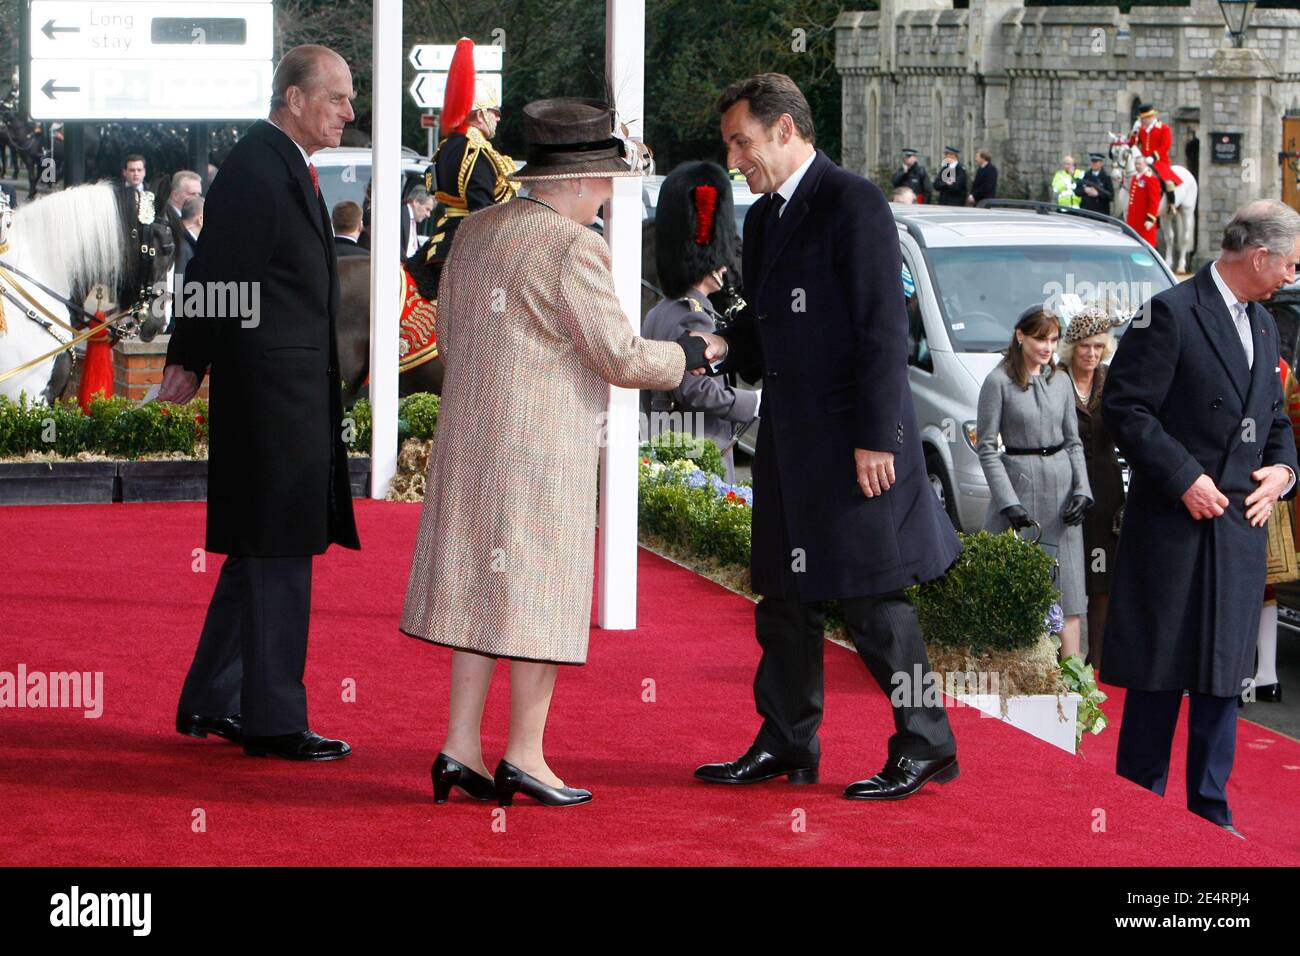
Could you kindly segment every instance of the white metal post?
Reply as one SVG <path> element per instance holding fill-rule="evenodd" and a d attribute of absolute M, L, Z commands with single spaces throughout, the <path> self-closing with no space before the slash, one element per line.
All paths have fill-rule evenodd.
<path fill-rule="evenodd" d="M 610 386 L 605 434 L 608 438 L 601 454 L 599 586 L 598 599 L 598 624 L 607 630 L 636 628 L 637 558 L 637 500 L 638 392 Z M 606 76 L 613 92 L 619 121 L 627 124 L 632 138 L 643 137 L 645 0 L 606 0 Z M 610 245 L 615 288 L 626 317 L 639 333 L 641 264 L 642 188 L 640 178 L 614 178 L 613 195 L 605 215 L 605 235 Z"/>
<path fill-rule="evenodd" d="M 370 224 L 371 282 L 370 398 L 372 413 L 371 498 L 383 499 L 397 470 L 398 344 L 400 300 L 398 265 L 401 257 L 398 222 L 401 180 L 401 130 L 403 42 L 402 3 L 385 2 L 373 4 L 373 56 L 371 220 Z"/>

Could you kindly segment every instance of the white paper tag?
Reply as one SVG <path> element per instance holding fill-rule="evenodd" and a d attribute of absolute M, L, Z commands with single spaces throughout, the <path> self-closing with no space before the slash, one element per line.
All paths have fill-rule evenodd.
<path fill-rule="evenodd" d="M 135 406 L 138 408 L 156 400 L 162 384 L 153 384 L 148 390 L 144 398 Z"/>

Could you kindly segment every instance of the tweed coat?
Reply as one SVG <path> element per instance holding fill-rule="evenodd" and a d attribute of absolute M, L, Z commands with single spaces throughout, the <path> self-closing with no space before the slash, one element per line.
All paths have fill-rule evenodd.
<path fill-rule="evenodd" d="M 609 385 L 670 390 L 682 382 L 686 357 L 680 344 L 640 339 L 621 310 L 612 285 L 608 248 L 600 236 L 539 203 L 521 198 L 472 213 L 460 226 L 440 280 L 438 341 L 446 365 L 441 410 L 400 627 L 410 636 L 487 655 L 567 664 L 585 664 L 591 615 L 598 454 Z"/>
<path fill-rule="evenodd" d="M 1072 385 L 1066 370 L 1058 368 L 1049 381 L 1045 372 L 1031 378 L 1028 390 L 1021 389 L 999 364 L 988 374 L 981 388 L 977 417 L 977 452 L 990 489 L 991 501 L 984 529 L 999 533 L 1011 526 L 1001 510 L 1020 504 L 1041 527 L 1040 543 L 1059 563 L 1057 581 L 1064 615 L 1079 615 L 1086 610 L 1083 533 L 1081 525 L 1067 526 L 1060 515 L 1072 494 L 1093 498 L 1079 435 Z M 1051 456 L 1009 455 L 998 449 L 999 433 L 1005 446 L 1020 449 L 1066 445 L 1063 450 Z"/>

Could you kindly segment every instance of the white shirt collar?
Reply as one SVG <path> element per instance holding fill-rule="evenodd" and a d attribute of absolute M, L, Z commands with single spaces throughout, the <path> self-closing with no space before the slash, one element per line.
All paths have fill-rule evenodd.
<path fill-rule="evenodd" d="M 305 164 L 309 164 L 309 158 L 305 149 L 300 145 L 281 127 L 272 120 L 268 118 L 267 122 L 269 123 L 286 135 L 299 151 Z"/>
<path fill-rule="evenodd" d="M 1238 314 L 1235 308 L 1239 301 L 1221 277 L 1217 269 L 1217 261 L 1211 264 L 1210 271 L 1211 277 L 1222 298 L 1228 310 L 1229 316 L 1235 320 Z M 1246 305 L 1248 310 L 1248 304 L 1242 303 Z"/>
<path fill-rule="evenodd" d="M 783 199 L 782 213 L 797 189 L 798 185 L 816 157 L 815 148 L 810 155 L 787 179 L 776 191 Z"/>

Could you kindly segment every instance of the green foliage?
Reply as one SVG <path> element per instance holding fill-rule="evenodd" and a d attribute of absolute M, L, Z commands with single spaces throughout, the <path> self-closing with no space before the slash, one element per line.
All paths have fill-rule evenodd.
<path fill-rule="evenodd" d="M 398 408 L 398 446 L 408 438 L 414 437 L 423 441 L 434 438 L 440 406 L 440 397 L 427 393 L 418 393 L 400 400 Z M 345 426 L 344 439 L 350 450 L 359 453 L 370 454 L 373 432 L 372 408 L 368 399 L 358 399 L 350 410 L 344 412 Z M 350 434 L 352 439 L 350 443 L 346 440 Z M 350 430 L 345 427 L 351 422 Z"/>
<path fill-rule="evenodd" d="M 749 565 L 751 545 L 751 509 L 742 499 L 717 496 L 710 487 L 692 487 L 679 480 L 650 477 L 642 470 L 639 489 L 639 526 L 646 532 L 687 548 L 700 557 L 714 559 L 724 564 Z"/>
<path fill-rule="evenodd" d="M 370 402 L 366 399 L 358 399 L 350 410 L 346 411 L 344 417 L 345 430 L 344 435 L 345 442 L 351 451 L 363 453 L 369 453 L 372 442 L 372 423 Z M 351 422 L 351 429 L 346 428 L 349 418 Z M 350 433 L 352 441 L 348 444 L 347 439 Z"/>
<path fill-rule="evenodd" d="M 31 403 L 24 394 L 17 403 L 0 397 L 0 457 L 21 456 L 30 453 L 53 453 L 67 458 L 83 452 L 134 459 L 149 453 L 176 452 L 193 456 L 198 443 L 208 440 L 207 403 L 198 399 L 183 407 L 154 402 L 138 408 L 129 399 L 98 396 L 91 401 L 88 414 L 83 414 L 75 401 L 60 401 L 51 406 Z"/>
<path fill-rule="evenodd" d="M 685 433 L 669 431 L 657 436 L 650 441 L 641 445 L 641 458 L 647 458 L 667 464 L 679 460 L 688 460 L 707 474 L 712 474 L 725 478 L 725 469 L 723 465 L 720 450 L 716 443 L 707 438 L 697 438 Z"/>
<path fill-rule="evenodd" d="M 950 570 L 940 578 L 909 589 L 927 643 L 951 646 L 1004 649 L 1029 648 L 1043 636 L 1047 611 L 1059 596 L 1051 577 L 1051 558 L 1039 547 L 1009 533 L 997 534 L 983 532 L 962 536 L 964 549 Z"/>
<path fill-rule="evenodd" d="M 1080 694 L 1082 699 L 1078 708 L 1076 728 L 1076 752 L 1085 733 L 1099 734 L 1107 727 L 1107 719 L 1099 705 L 1109 698 L 1098 687 L 1092 665 L 1087 665 L 1078 655 L 1073 655 L 1061 662 L 1060 669 L 1062 681 L 1070 691 Z"/>
<path fill-rule="evenodd" d="M 432 439 L 435 435 L 440 406 L 439 396 L 428 393 L 416 393 L 405 398 L 399 404 L 398 414 L 399 420 L 407 422 L 409 426 L 409 436 L 424 441 Z"/>

